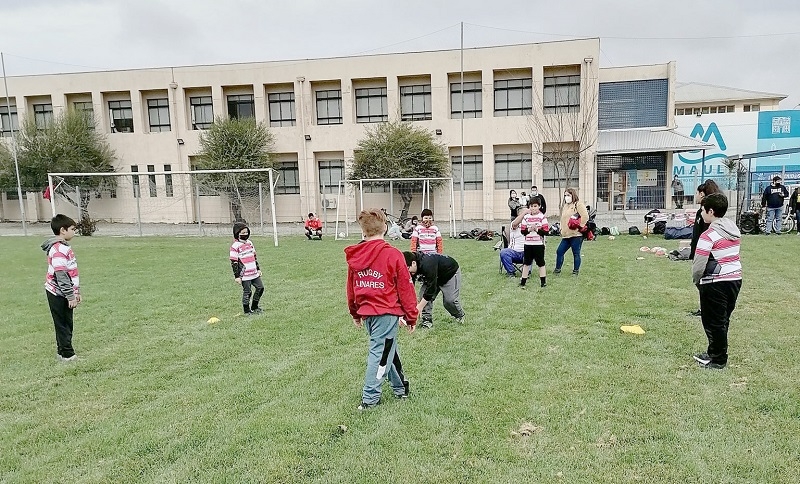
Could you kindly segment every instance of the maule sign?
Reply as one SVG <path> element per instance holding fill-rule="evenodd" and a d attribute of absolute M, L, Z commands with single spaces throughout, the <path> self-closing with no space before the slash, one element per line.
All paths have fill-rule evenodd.
<path fill-rule="evenodd" d="M 676 131 L 681 134 L 714 144 L 715 148 L 706 150 L 704 160 L 702 151 L 693 151 L 676 154 L 673 158 L 673 174 L 683 177 L 700 175 L 700 171 L 704 166 L 705 176 L 722 176 L 727 174 L 727 170 L 723 162 L 728 156 L 756 152 L 758 146 L 759 112 L 748 113 L 731 113 L 675 116 L 677 127 Z"/>

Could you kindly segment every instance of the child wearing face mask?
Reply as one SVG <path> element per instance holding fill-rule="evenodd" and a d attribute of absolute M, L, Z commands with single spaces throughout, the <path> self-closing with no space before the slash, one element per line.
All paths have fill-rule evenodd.
<path fill-rule="evenodd" d="M 264 287 L 261 278 L 261 273 L 253 243 L 249 240 L 250 232 L 249 228 L 245 223 L 237 222 L 233 224 L 233 232 L 234 240 L 230 248 L 230 259 L 235 281 L 242 286 L 243 290 L 242 302 L 244 315 L 260 314 L 262 310 L 259 306 L 260 299 L 264 291 Z"/>

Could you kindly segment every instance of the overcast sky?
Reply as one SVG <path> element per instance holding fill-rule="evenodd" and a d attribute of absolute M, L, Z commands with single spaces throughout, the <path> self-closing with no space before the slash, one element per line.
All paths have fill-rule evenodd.
<path fill-rule="evenodd" d="M 791 108 L 800 103 L 800 0 L 687 0 L 659 1 L 611 0 L 573 0 L 569 2 L 530 0 L 261 0 L 0 0 L 0 51 L 5 53 L 7 75 L 309 58 L 453 48 L 459 48 L 459 22 L 465 22 L 465 47 L 560 40 L 581 37 L 601 37 L 601 67 L 660 63 L 676 60 L 678 81 L 694 81 L 789 95 L 780 107 Z"/>

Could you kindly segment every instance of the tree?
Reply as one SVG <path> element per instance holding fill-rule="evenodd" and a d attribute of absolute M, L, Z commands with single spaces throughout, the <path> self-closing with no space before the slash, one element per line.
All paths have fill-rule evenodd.
<path fill-rule="evenodd" d="M 256 122 L 253 118 L 231 119 L 217 118 L 208 130 L 200 135 L 200 150 L 197 161 L 193 165 L 193 169 L 216 170 L 268 168 L 273 167 L 274 136 L 264 122 Z M 198 179 L 212 188 L 227 195 L 232 213 L 235 221 L 245 221 L 242 214 L 242 191 L 247 188 L 251 189 L 261 183 L 270 181 L 268 172 L 254 172 L 252 173 L 220 174 L 201 175 Z"/>
<path fill-rule="evenodd" d="M 541 164 L 542 171 L 550 179 L 554 179 L 556 186 L 561 193 L 587 173 L 587 168 L 592 160 L 590 155 L 597 141 L 597 120 L 598 102 L 596 84 L 590 85 L 586 78 L 581 78 L 580 86 L 546 86 L 551 92 L 545 95 L 548 100 L 547 104 L 540 98 L 536 89 L 532 89 L 536 95 L 533 103 L 532 114 L 528 116 L 527 132 L 532 144 L 532 150 Z M 564 205 L 561 199 L 559 206 Z"/>
<path fill-rule="evenodd" d="M 10 146 L 11 151 L 16 149 L 20 173 L 20 182 L 23 187 L 43 187 L 47 185 L 48 173 L 103 173 L 115 171 L 114 164 L 116 157 L 114 150 L 108 145 L 105 135 L 95 129 L 93 120 L 87 120 L 86 114 L 72 110 L 66 110 L 56 117 L 43 128 L 38 127 L 32 117 L 26 118 L 16 136 L 16 146 Z M 56 192 L 76 207 L 80 207 L 80 215 L 81 221 L 89 219 L 88 208 L 92 193 L 99 190 L 113 188 L 115 182 L 113 177 L 76 177 L 70 179 L 70 184 L 79 187 L 79 199 L 73 190 L 67 189 L 67 185 L 61 184 Z M 0 186 L 16 185 L 13 161 L 7 149 L 5 153 L 0 153 Z"/>
<path fill-rule="evenodd" d="M 437 141 L 433 132 L 406 122 L 395 121 L 379 124 L 367 129 L 365 137 L 358 142 L 349 179 L 400 178 L 442 178 L 450 176 L 451 168 L 446 147 Z M 407 182 L 397 185 L 404 204 L 401 214 L 401 220 L 406 218 L 415 193 L 421 190 L 422 186 L 421 182 Z M 430 185 L 435 188 L 443 184 L 444 180 L 433 180 Z"/>

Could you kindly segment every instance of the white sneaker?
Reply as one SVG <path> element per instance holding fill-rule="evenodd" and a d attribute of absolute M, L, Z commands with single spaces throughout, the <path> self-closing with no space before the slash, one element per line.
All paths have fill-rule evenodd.
<path fill-rule="evenodd" d="M 57 360 L 61 361 L 62 362 L 69 362 L 76 361 L 77 359 L 77 355 L 75 355 L 75 354 L 70 357 L 63 357 L 62 355 L 58 354 L 57 355 Z"/>

